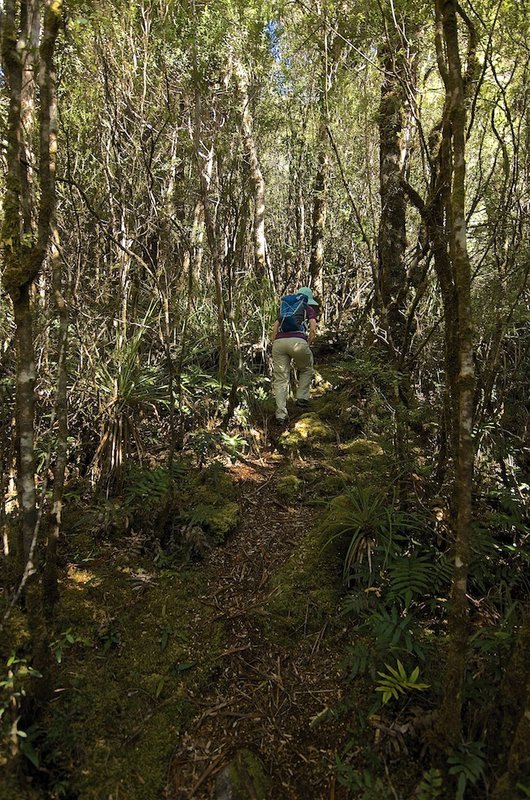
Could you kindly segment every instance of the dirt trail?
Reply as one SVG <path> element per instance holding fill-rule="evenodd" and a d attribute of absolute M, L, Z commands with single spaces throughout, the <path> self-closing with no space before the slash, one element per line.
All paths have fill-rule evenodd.
<path fill-rule="evenodd" d="M 197 714 L 178 744 L 170 764 L 165 796 L 170 800 L 233 797 L 227 771 L 242 750 L 257 758 L 269 782 L 266 791 L 255 789 L 261 779 L 252 774 L 252 769 L 244 770 L 245 796 L 275 800 L 316 800 L 341 797 L 333 776 L 334 755 L 344 737 L 337 723 L 331 719 L 320 724 L 328 709 L 341 701 L 337 650 L 332 650 L 326 639 L 327 622 L 316 634 L 292 629 L 292 644 L 278 644 L 263 631 L 274 631 L 274 622 L 267 607 L 277 590 L 270 580 L 291 555 L 297 551 L 314 522 L 315 512 L 299 503 L 285 503 L 278 500 L 275 484 L 279 463 L 269 456 L 264 470 L 257 471 L 246 465 L 234 470 L 241 487 L 242 523 L 229 543 L 212 554 L 208 568 L 208 589 L 199 600 L 215 609 L 215 620 L 223 623 L 226 647 L 220 658 L 218 679 L 209 692 L 197 700 Z M 312 614 L 309 602 L 306 615 Z"/>

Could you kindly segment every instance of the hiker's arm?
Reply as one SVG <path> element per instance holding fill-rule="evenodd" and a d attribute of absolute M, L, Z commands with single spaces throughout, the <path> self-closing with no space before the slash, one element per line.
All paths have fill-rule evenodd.
<path fill-rule="evenodd" d="M 317 319 L 309 319 L 309 328 L 308 341 L 309 345 L 313 344 L 316 338 L 317 330 Z"/>
<path fill-rule="evenodd" d="M 277 335 L 279 328 L 280 323 L 279 320 L 276 320 L 273 326 L 271 334 L 271 341 L 274 341 Z"/>

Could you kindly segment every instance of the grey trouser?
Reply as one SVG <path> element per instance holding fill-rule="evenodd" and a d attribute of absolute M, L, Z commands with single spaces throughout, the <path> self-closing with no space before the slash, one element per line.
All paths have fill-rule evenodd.
<path fill-rule="evenodd" d="M 289 389 L 291 359 L 298 372 L 298 387 L 296 395 L 297 399 L 309 400 L 309 391 L 313 375 L 313 354 L 306 340 L 295 337 L 276 339 L 273 343 L 272 350 L 273 370 L 274 374 L 273 387 L 274 396 L 276 401 L 276 418 L 281 420 L 287 417 L 286 403 Z"/>

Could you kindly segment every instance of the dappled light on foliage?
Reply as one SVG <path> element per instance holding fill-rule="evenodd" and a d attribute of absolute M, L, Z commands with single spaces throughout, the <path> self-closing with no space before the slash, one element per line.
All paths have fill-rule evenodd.
<path fill-rule="evenodd" d="M 135 0 L 102 4 L 5 0 L 0 15 L 0 197 L 0 476 L 0 800 L 520 800 L 530 796 L 530 463 L 528 447 L 530 200 L 528 12 L 525 3 L 445 0 L 267 2 Z"/>

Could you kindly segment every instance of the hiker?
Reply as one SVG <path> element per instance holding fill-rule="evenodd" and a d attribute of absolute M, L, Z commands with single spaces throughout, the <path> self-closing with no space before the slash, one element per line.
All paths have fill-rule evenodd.
<path fill-rule="evenodd" d="M 303 287 L 293 295 L 288 295 L 282 298 L 278 317 L 274 324 L 272 331 L 273 388 L 276 404 L 276 419 L 280 422 L 287 422 L 288 415 L 286 404 L 289 388 L 291 359 L 298 372 L 298 385 L 296 395 L 296 405 L 306 408 L 309 404 L 309 391 L 313 375 L 313 355 L 310 347 L 316 338 L 318 301 L 316 301 L 310 288 Z"/>

